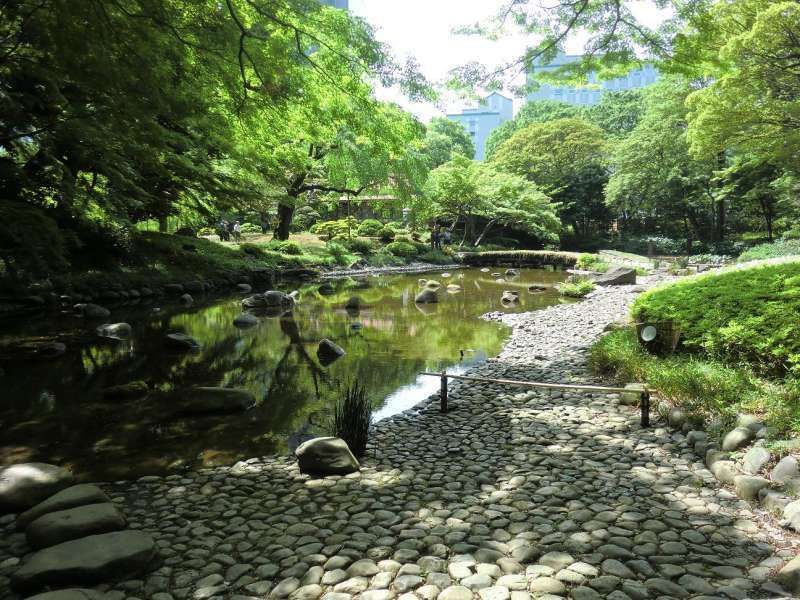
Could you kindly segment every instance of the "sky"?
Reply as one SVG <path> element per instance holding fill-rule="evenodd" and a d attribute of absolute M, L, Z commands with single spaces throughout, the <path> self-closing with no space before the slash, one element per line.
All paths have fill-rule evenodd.
<path fill-rule="evenodd" d="M 424 74 L 432 81 L 442 81 L 453 67 L 476 60 L 489 65 L 499 65 L 519 57 L 531 40 L 521 36 L 508 37 L 496 42 L 473 36 L 455 35 L 451 33 L 454 28 L 486 20 L 496 14 L 505 0 L 349 0 L 350 11 L 368 21 L 376 30 L 377 39 L 390 45 L 399 60 L 411 55 L 416 58 Z M 475 103 L 447 95 L 440 107 L 428 104 L 411 103 L 397 89 L 378 91 L 379 98 L 397 102 L 425 122 L 434 116 L 457 111 Z M 635 13 L 648 25 L 656 24 L 664 14 L 642 1 Z M 579 53 L 582 45 L 579 35 L 567 45 L 568 53 Z M 515 99 L 515 111 L 522 105 L 522 99 Z"/>

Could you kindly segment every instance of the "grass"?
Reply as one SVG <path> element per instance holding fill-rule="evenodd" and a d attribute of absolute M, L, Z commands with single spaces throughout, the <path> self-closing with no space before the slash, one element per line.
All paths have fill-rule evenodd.
<path fill-rule="evenodd" d="M 345 390 L 335 408 L 333 420 L 333 435 L 345 441 L 356 458 L 361 458 L 365 455 L 372 418 L 372 406 L 366 395 L 365 389 L 356 382 Z"/>
<path fill-rule="evenodd" d="M 757 260 L 783 257 L 786 256 L 800 256 L 800 240 L 796 239 L 785 239 L 776 241 L 772 243 L 762 244 L 750 248 L 739 256 L 738 262 L 747 262 Z"/>
<path fill-rule="evenodd" d="M 566 282 L 558 285 L 557 288 L 560 295 L 573 298 L 582 298 L 596 289 L 596 285 L 591 281 L 586 279 L 582 279 L 574 282 Z"/>
<path fill-rule="evenodd" d="M 625 329 L 611 332 L 603 336 L 591 349 L 590 364 L 595 372 L 612 377 L 620 383 L 638 382 L 645 383 L 657 391 L 658 398 L 670 405 L 680 406 L 688 413 L 705 420 L 713 416 L 727 424 L 733 424 L 739 411 L 760 414 L 779 434 L 800 434 L 800 386 L 793 380 L 774 382 L 757 377 L 752 370 L 744 366 L 730 366 L 718 361 L 689 355 L 676 355 L 662 359 L 648 353 L 639 345 L 634 329 Z"/>
<path fill-rule="evenodd" d="M 597 254 L 591 254 L 585 253 L 580 255 L 575 265 L 577 269 L 598 272 L 602 273 L 607 272 L 610 267 L 608 263 L 604 261 Z"/>
<path fill-rule="evenodd" d="M 762 375 L 781 377 L 789 375 L 800 376 L 800 262 L 755 267 L 692 278 L 649 291 L 638 298 L 633 307 L 633 317 L 639 321 L 673 321 L 681 331 L 681 344 L 686 351 L 706 354 L 727 364 L 746 365 Z"/>

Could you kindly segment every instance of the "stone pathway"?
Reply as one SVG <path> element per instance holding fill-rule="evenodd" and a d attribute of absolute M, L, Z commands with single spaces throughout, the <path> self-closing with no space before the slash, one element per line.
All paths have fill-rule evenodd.
<path fill-rule="evenodd" d="M 254 459 L 228 468 L 106 486 L 113 501 L 123 505 L 131 526 L 154 534 L 161 563 L 143 579 L 123 582 L 106 593 L 112 599 L 256 598 L 402 600 L 657 599 L 737 599 L 787 596 L 769 577 L 796 552 L 783 531 L 717 483 L 681 436 L 662 428 L 639 429 L 637 410 L 619 405 L 617 395 L 527 391 L 474 383 L 450 386 L 451 413 L 439 414 L 437 398 L 378 424 L 360 474 L 316 479 L 300 474 L 293 458 Z M 582 303 L 556 306 L 534 313 L 502 316 L 515 329 L 502 355 L 474 370 L 472 374 L 546 381 L 589 382 L 587 348 L 608 323 L 625 315 L 638 287 L 601 289 Z M 7 519 L 0 534 L 0 597 L 11 598 L 5 584 L 26 547 Z"/>

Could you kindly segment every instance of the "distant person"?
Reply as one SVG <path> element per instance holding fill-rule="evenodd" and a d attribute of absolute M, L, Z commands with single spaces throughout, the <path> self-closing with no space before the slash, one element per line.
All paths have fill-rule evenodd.
<path fill-rule="evenodd" d="M 437 224 L 434 231 L 434 250 L 441 250 L 442 237 L 442 233 L 441 229 Z"/>
<path fill-rule="evenodd" d="M 451 232 L 449 229 L 445 228 L 442 233 L 441 235 L 442 243 L 443 246 L 449 246 L 451 243 L 452 235 L 451 237 Z"/>
<path fill-rule="evenodd" d="M 431 229 L 430 235 L 430 239 L 431 249 L 434 250 L 436 249 L 438 235 L 437 230 L 435 226 L 432 226 Z"/>
<path fill-rule="evenodd" d="M 236 220 L 233 225 L 233 235 L 234 239 L 237 243 L 241 241 L 241 226 L 238 220 Z"/>
<path fill-rule="evenodd" d="M 217 231 L 220 241 L 228 241 L 229 237 L 228 228 L 228 224 L 225 219 L 221 219 L 218 224 Z"/>

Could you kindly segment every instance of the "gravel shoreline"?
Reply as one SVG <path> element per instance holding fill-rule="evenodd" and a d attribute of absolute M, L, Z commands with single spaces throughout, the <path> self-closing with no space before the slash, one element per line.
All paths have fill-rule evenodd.
<path fill-rule="evenodd" d="M 631 600 L 683 598 L 733 599 L 788 596 L 770 578 L 796 551 L 773 546 L 785 533 L 760 518 L 759 511 L 720 486 L 681 436 L 663 428 L 639 429 L 637 409 L 620 405 L 616 394 L 524 391 L 497 385 L 453 382 L 450 387 L 451 413 L 439 414 L 438 396 L 377 423 L 360 473 L 339 477 L 314 478 L 301 474 L 290 457 L 254 458 L 230 467 L 102 485 L 129 517 L 130 527 L 152 533 L 159 549 L 159 565 L 145 576 L 102 589 L 110 599 L 218 599 L 365 600 L 560 600 Z M 471 375 L 569 383 L 599 383 L 587 369 L 587 349 L 608 324 L 623 318 L 642 285 L 599 289 L 582 302 L 553 306 L 537 312 L 490 316 L 514 328 L 500 356 L 470 370 Z M 29 550 L 11 520 L 0 518 L 0 598 L 11 598 L 6 579 Z"/>

